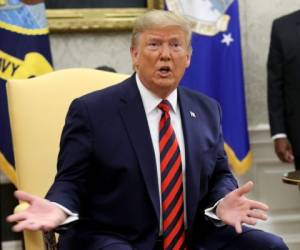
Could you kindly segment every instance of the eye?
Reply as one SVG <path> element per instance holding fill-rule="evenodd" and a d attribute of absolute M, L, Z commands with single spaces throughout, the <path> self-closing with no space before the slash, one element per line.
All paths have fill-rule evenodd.
<path fill-rule="evenodd" d="M 159 50 L 162 44 L 162 41 L 158 39 L 149 39 L 146 44 L 147 48 L 150 50 L 155 51 Z"/>
<path fill-rule="evenodd" d="M 173 41 L 170 43 L 170 47 L 175 50 L 177 51 L 178 50 L 182 47 L 180 42 L 178 41 Z"/>
<path fill-rule="evenodd" d="M 155 41 L 151 41 L 148 43 L 148 47 L 150 47 L 152 49 L 158 48 L 159 47 L 159 43 Z"/>

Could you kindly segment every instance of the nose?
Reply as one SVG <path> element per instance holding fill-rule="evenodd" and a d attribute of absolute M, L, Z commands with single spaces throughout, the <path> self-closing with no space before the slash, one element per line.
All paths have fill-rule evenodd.
<path fill-rule="evenodd" d="M 170 60 L 171 54 L 170 48 L 168 44 L 163 44 L 161 47 L 161 60 Z"/>

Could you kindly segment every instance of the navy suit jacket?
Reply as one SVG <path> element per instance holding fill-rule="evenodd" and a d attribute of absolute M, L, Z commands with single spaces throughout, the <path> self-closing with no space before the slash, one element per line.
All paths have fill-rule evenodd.
<path fill-rule="evenodd" d="M 75 241 L 77 247 L 82 238 L 85 249 L 89 249 L 87 245 L 97 238 L 98 244 L 106 244 L 108 238 L 124 239 L 138 249 L 152 249 L 159 232 L 159 195 L 155 157 L 146 116 L 134 75 L 121 83 L 103 90 L 94 92 L 74 100 L 70 107 L 62 134 L 58 164 L 58 172 L 54 183 L 47 194 L 47 198 L 60 204 L 80 215 L 80 220 L 69 230 L 61 236 L 61 241 Z M 186 186 L 187 232 L 188 244 L 192 245 L 206 235 L 214 225 L 204 217 L 204 208 L 212 206 L 229 192 L 236 188 L 237 184 L 228 167 L 227 159 L 223 147 L 220 110 L 219 105 L 213 100 L 203 95 L 178 86 L 178 100 L 181 114 L 186 156 Z M 195 113 L 195 117 L 190 115 L 191 111 Z"/>

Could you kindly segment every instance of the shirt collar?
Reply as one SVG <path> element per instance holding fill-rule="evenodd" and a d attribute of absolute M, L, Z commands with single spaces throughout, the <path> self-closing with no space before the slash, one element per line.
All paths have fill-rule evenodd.
<path fill-rule="evenodd" d="M 158 105 L 162 100 L 161 98 L 157 96 L 145 87 L 142 83 L 138 75 L 139 74 L 136 74 L 136 78 L 137 86 L 141 95 L 141 96 L 145 111 L 147 115 L 151 112 L 156 109 Z M 166 98 L 164 99 L 168 100 L 172 107 L 172 111 L 173 110 L 175 114 L 177 110 L 177 87 L 176 89 L 172 91 L 170 95 Z"/>

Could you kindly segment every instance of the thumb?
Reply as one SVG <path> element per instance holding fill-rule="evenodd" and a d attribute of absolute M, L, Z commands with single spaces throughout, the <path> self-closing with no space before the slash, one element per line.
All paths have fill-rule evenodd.
<path fill-rule="evenodd" d="M 236 192 L 239 193 L 237 194 L 241 196 L 245 194 L 250 192 L 252 189 L 254 185 L 252 181 L 248 181 L 247 183 L 237 189 L 236 188 Z"/>
<path fill-rule="evenodd" d="M 16 190 L 14 194 L 15 196 L 18 200 L 25 201 L 29 203 L 30 203 L 37 197 L 26 192 L 18 190 L 17 192 Z"/>
<path fill-rule="evenodd" d="M 242 227 L 240 222 L 237 222 L 235 225 L 235 229 L 236 233 L 240 234 L 241 232 L 242 234 Z"/>

